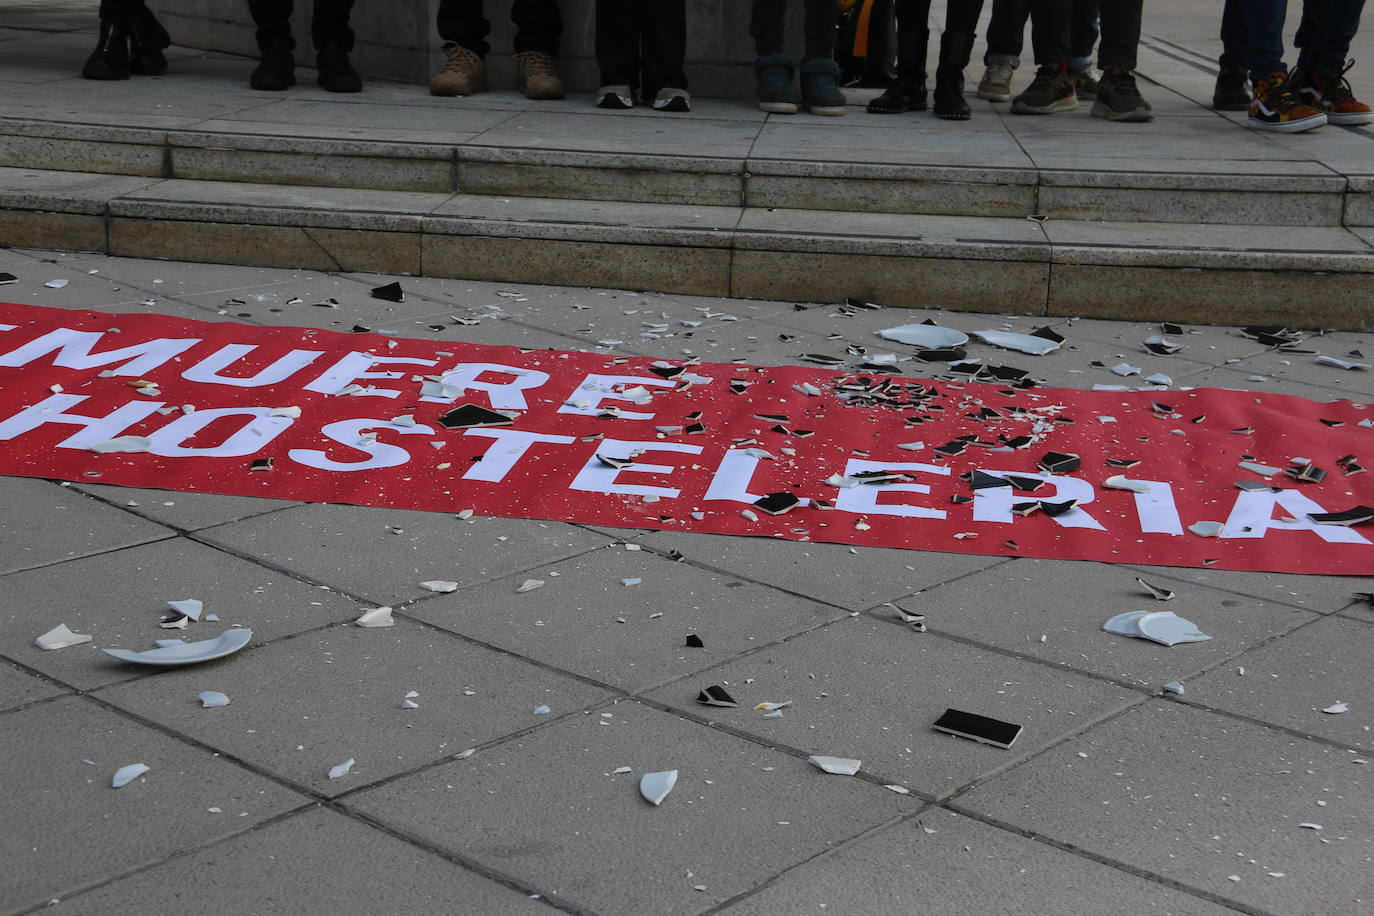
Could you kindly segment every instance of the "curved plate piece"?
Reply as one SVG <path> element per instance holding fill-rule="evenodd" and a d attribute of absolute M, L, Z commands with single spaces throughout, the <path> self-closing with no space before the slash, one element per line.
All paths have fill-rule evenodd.
<path fill-rule="evenodd" d="M 1059 342 L 1038 336 L 995 330 L 974 331 L 971 335 L 991 345 L 1032 355 L 1045 355 L 1060 348 Z"/>
<path fill-rule="evenodd" d="M 1141 610 L 1137 610 L 1116 615 L 1103 624 L 1103 630 L 1125 636 L 1138 637 L 1142 635 L 1138 626 L 1138 620 L 1149 612 Z"/>
<path fill-rule="evenodd" d="M 251 629 L 231 629 L 213 639 L 186 643 L 180 642 L 141 652 L 122 649 L 103 649 L 104 652 L 117 659 L 140 664 L 171 666 L 190 664 L 221 658 L 239 650 L 248 644 L 253 635 Z"/>
<path fill-rule="evenodd" d="M 640 793 L 647 801 L 656 806 L 660 804 L 673 789 L 678 779 L 678 770 L 645 773 L 641 778 L 639 788 Z"/>
<path fill-rule="evenodd" d="M 854 775 L 860 770 L 861 760 L 820 755 L 815 755 L 808 758 L 811 763 L 827 773 L 838 775 Z"/>
<path fill-rule="evenodd" d="M 960 331 L 935 325 L 914 323 L 888 329 L 880 330 L 876 333 L 883 339 L 929 349 L 939 349 L 962 346 L 968 342 L 969 336 Z"/>
<path fill-rule="evenodd" d="M 118 789 L 141 776 L 151 769 L 148 765 L 141 763 L 136 763 L 120 767 L 112 777 L 112 788 Z"/>
<path fill-rule="evenodd" d="M 1211 637 L 1201 632 L 1194 623 L 1169 611 L 1144 614 L 1136 623 L 1141 636 L 1167 646 L 1171 646 L 1182 643 L 1209 641 Z"/>

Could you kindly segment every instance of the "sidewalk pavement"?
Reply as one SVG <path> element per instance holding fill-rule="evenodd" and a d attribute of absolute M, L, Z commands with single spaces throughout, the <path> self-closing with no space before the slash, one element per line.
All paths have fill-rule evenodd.
<path fill-rule="evenodd" d="M 945 913 L 1362 913 L 1374 906 L 1374 708 L 1368 580 L 957 555 L 586 526 L 0 478 L 0 876 L 0 911 L 83 913 L 591 913 L 868 914 Z M 405 303 L 382 303 L 367 294 L 390 277 L 232 267 L 0 248 L 0 269 L 20 277 L 3 296 L 21 303 L 341 329 L 360 321 L 405 336 L 580 350 L 613 335 L 627 354 L 771 364 L 874 342 L 873 330 L 927 317 L 970 331 L 988 316 L 822 306 L 404 277 Z M 1374 397 L 1371 377 L 1276 354 L 1226 328 L 1188 328 L 1178 357 L 1146 356 L 1138 345 L 1157 325 L 1060 320 L 1065 348 L 1046 357 L 1003 356 L 1053 386 L 1091 387 L 1122 357 L 1187 384 L 1250 388 L 1322 399 Z M 148 645 L 164 601 L 188 597 L 255 634 L 248 649 L 220 661 L 160 672 L 112 661 L 98 647 Z M 1144 606 L 1136 575 L 1178 592 L 1171 605 L 1214 639 L 1170 648 L 1102 632 L 1105 618 Z M 1025 726 L 1010 751 L 938 734 L 929 725 L 948 706 L 974 709 Z M 641 320 L 698 319 L 701 308 L 730 315 L 672 337 L 642 336 Z M 659 808 L 638 797 L 640 775 L 675 768 L 681 781 Z M 45 653 L 32 640 L 61 622 L 95 642 Z M 1374 353 L 1374 334 L 1336 333 L 1314 341 L 1323 351 Z M 827 775 L 806 762 L 811 753 L 862 759 L 858 778 Z M 349 622 L 378 603 L 396 607 L 393 629 L 360 629 Z M 726 684 L 741 709 L 697 706 L 698 690 Z M 150 771 L 116 791 L 113 772 L 141 761 Z M 928 633 L 904 626 L 896 608 L 928 614 Z M 479 323 L 432 331 L 436 316 L 472 317 Z M 200 708 L 201 690 L 227 693 L 228 707 Z M 451 595 L 419 588 L 433 578 L 459 582 Z M 748 707 L 789 700 L 779 719 Z M 544 589 L 516 595 L 525 578 L 545 579 Z M 1178 679 L 1185 695 L 1159 693 Z"/>

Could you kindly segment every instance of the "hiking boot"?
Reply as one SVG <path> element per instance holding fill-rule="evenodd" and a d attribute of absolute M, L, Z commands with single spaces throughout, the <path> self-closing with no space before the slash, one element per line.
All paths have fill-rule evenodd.
<path fill-rule="evenodd" d="M 1094 116 L 1125 122 L 1142 122 L 1151 120 L 1153 116 L 1151 105 L 1140 94 L 1134 76 L 1129 69 L 1111 67 L 1103 75 L 1090 113 Z"/>
<path fill-rule="evenodd" d="M 600 87 L 597 91 L 597 98 L 596 107 L 617 110 L 626 110 L 634 108 L 634 95 L 631 87 L 625 84 L 614 84 Z"/>
<path fill-rule="evenodd" d="M 802 62 L 800 79 L 802 96 L 809 111 L 813 114 L 823 116 L 843 116 L 846 110 L 846 98 L 838 85 L 840 74 L 839 66 L 833 59 L 812 58 Z"/>
<path fill-rule="evenodd" d="M 293 48 L 289 44 L 281 43 L 262 48 L 260 60 L 250 77 L 250 88 L 263 91 L 283 91 L 295 84 Z"/>
<path fill-rule="evenodd" d="M 924 111 L 927 107 L 927 93 L 925 68 L 929 33 L 927 29 L 897 32 L 897 72 L 895 78 L 883 93 L 870 101 L 865 109 L 870 113 L 891 114 L 912 111 Z"/>
<path fill-rule="evenodd" d="M 963 96 L 964 84 L 964 69 L 969 61 L 974 41 L 973 34 L 947 31 L 941 35 L 940 55 L 936 73 L 936 83 L 933 95 L 933 110 L 936 117 L 945 120 L 970 120 L 971 110 Z"/>
<path fill-rule="evenodd" d="M 688 112 L 692 109 L 690 95 L 685 89 L 674 87 L 667 87 L 659 90 L 651 105 L 655 110 L 673 112 Z"/>
<path fill-rule="evenodd" d="M 446 59 L 443 68 L 431 78 L 430 91 L 433 96 L 464 96 L 487 91 L 489 87 L 485 62 L 479 54 L 455 42 L 450 41 L 443 43 L 443 51 Z"/>
<path fill-rule="evenodd" d="M 782 53 L 759 56 L 754 65 L 756 79 L 758 106 L 764 113 L 795 114 L 798 110 L 801 97 L 793 82 L 795 66 L 792 60 Z"/>
<path fill-rule="evenodd" d="M 85 64 L 82 73 L 83 78 L 94 80 L 125 80 L 130 78 L 131 71 L 129 52 L 130 35 L 128 26 L 124 23 L 106 19 L 102 19 L 97 45 Z"/>
<path fill-rule="evenodd" d="M 1006 102 L 1011 100 L 1011 86 L 1013 73 L 1016 68 L 1012 61 L 998 61 L 987 65 L 983 76 L 978 85 L 976 94 L 978 98 L 996 102 Z"/>
<path fill-rule="evenodd" d="M 1224 111 L 1247 111 L 1253 99 L 1250 89 L 1248 75 L 1244 69 L 1222 65 L 1215 84 L 1212 105 L 1214 109 Z"/>
<path fill-rule="evenodd" d="M 558 100 L 566 97 L 565 89 L 554 67 L 552 55 L 541 51 L 516 52 L 513 57 L 517 70 L 517 87 L 529 100 Z"/>
<path fill-rule="evenodd" d="M 1249 110 L 1247 125 L 1254 129 L 1285 133 L 1297 133 L 1320 127 L 1327 123 L 1327 114 L 1300 102 L 1294 92 L 1286 72 L 1276 71 L 1260 79 L 1254 86 L 1254 97 Z"/>
<path fill-rule="evenodd" d="M 1050 114 L 1058 112 L 1075 110 L 1078 106 L 1074 84 L 1066 64 L 1040 66 L 1030 86 L 1013 100 L 1012 112 L 1019 114 Z"/>
<path fill-rule="evenodd" d="M 135 17 L 130 31 L 129 42 L 130 69 L 133 73 L 141 75 L 158 75 L 164 72 L 168 66 L 167 58 L 163 52 L 171 43 L 169 34 L 147 7 L 143 6 Z"/>
<path fill-rule="evenodd" d="M 334 44 L 327 44 L 317 49 L 317 84 L 328 92 L 343 93 L 352 93 L 361 92 L 362 82 L 360 77 L 350 64 L 347 52 L 341 46 Z"/>
<path fill-rule="evenodd" d="M 1301 68 L 1295 71 L 1293 79 L 1298 98 L 1306 105 L 1324 113 L 1328 123 L 1336 125 L 1362 125 L 1374 122 L 1374 109 L 1354 98 L 1353 93 L 1344 75 L 1355 63 L 1352 59 L 1341 72 L 1323 73 L 1313 68 Z"/>
<path fill-rule="evenodd" d="M 1094 100 L 1098 94 L 1098 90 L 1102 74 L 1090 65 L 1076 68 L 1071 68 L 1070 73 L 1074 83 L 1077 98 L 1084 101 Z"/>

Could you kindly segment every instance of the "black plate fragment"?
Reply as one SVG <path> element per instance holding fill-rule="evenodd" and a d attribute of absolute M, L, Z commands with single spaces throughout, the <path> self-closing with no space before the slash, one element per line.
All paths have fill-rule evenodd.
<path fill-rule="evenodd" d="M 1022 730 L 1022 726 L 951 708 L 946 710 L 932 726 L 934 730 L 1003 748 L 1010 748 Z"/>

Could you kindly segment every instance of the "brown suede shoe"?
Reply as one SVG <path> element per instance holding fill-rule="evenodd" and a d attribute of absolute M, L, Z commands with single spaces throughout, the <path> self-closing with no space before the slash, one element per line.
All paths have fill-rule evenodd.
<path fill-rule="evenodd" d="M 517 68 L 517 87 L 527 98 L 535 100 L 553 100 L 565 98 L 565 89 L 554 68 L 552 57 L 548 53 L 537 51 L 515 53 L 513 57 Z"/>
<path fill-rule="evenodd" d="M 485 63 L 480 55 L 454 42 L 447 42 L 442 46 L 446 57 L 445 67 L 431 78 L 431 94 L 438 96 L 464 96 L 489 90 Z"/>

